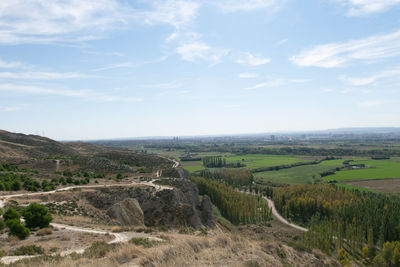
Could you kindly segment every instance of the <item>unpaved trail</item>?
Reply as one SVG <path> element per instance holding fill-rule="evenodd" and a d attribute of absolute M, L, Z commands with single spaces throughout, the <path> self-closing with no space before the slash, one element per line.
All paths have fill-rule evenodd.
<path fill-rule="evenodd" d="M 60 164 L 60 160 L 55 160 L 56 164 L 56 171 L 59 171 Z"/>
<path fill-rule="evenodd" d="M 163 240 L 145 233 L 133 232 L 127 232 L 115 233 L 109 232 L 102 230 L 91 229 L 67 225 L 55 223 L 51 223 L 51 226 L 71 231 L 91 233 L 94 234 L 102 234 L 104 235 L 109 234 L 114 236 L 114 239 L 108 242 L 108 244 L 117 243 L 123 243 L 127 242 L 131 239 L 136 237 L 141 238 L 146 238 L 150 240 L 161 242 Z M 3 208 L 5 204 L 6 199 L 17 197 L 40 195 L 53 194 L 53 193 L 71 190 L 78 188 L 101 188 L 121 186 L 127 186 L 144 185 L 154 187 L 157 191 L 168 190 L 172 190 L 173 188 L 168 186 L 153 184 L 157 180 L 153 180 L 148 182 L 135 182 L 127 184 L 96 185 L 78 186 L 71 186 L 50 191 L 46 192 L 25 193 L 9 195 L 0 196 L 0 207 Z M 28 258 L 37 257 L 35 256 L 7 256 L 0 258 L 0 263 L 8 264 L 24 259 Z M 64 251 L 59 255 L 64 256 L 74 253 L 82 254 L 87 247 L 81 248 L 76 248 L 66 251 Z"/>
<path fill-rule="evenodd" d="M 50 191 L 43 192 L 23 193 L 18 194 L 4 195 L 0 196 L 0 208 L 4 208 L 5 204 L 5 200 L 8 199 L 18 197 L 34 196 L 39 195 L 43 195 L 54 194 L 52 193 L 67 191 L 75 189 L 80 189 L 101 188 L 112 187 L 129 186 L 144 185 L 154 187 L 157 191 L 166 190 L 172 190 L 173 188 L 168 186 L 155 184 L 153 183 L 158 180 L 156 180 L 152 180 L 148 182 L 136 182 L 120 184 L 100 185 L 94 185 L 74 186 L 70 186 Z"/>
<path fill-rule="evenodd" d="M 295 224 L 291 223 L 281 216 L 276 209 L 274 202 L 270 199 L 266 197 L 262 197 L 266 200 L 267 200 L 268 204 L 271 209 L 273 215 L 276 219 L 285 224 L 293 228 L 297 229 L 301 231 L 306 232 L 309 230 L 307 229 L 302 227 Z"/>
<path fill-rule="evenodd" d="M 292 223 L 291 223 L 283 217 L 280 215 L 275 206 L 274 201 L 264 196 L 262 197 L 268 202 L 268 206 L 271 208 L 272 214 L 277 220 L 291 227 L 301 231 L 306 232 L 309 230 L 305 228 Z M 253 193 L 245 191 L 241 191 L 239 192 L 255 195 L 255 193 Z"/>
<path fill-rule="evenodd" d="M 164 240 L 157 237 L 151 236 L 150 234 L 135 232 L 127 232 L 115 233 L 101 230 L 97 230 L 67 225 L 55 223 L 51 223 L 51 227 L 52 226 L 56 228 L 63 229 L 70 231 L 81 232 L 87 233 L 104 235 L 108 234 L 114 236 L 114 239 L 106 243 L 108 244 L 121 243 L 125 243 L 134 238 L 146 238 L 153 241 L 159 242 L 163 242 Z M 25 255 L 23 256 L 7 256 L 0 258 L 0 262 L 4 264 L 9 264 L 23 259 L 35 257 L 40 256 L 40 255 L 29 256 Z M 85 250 L 89 246 L 85 247 L 76 248 L 61 252 L 59 256 L 66 256 L 72 254 L 72 253 L 83 254 Z M 57 255 L 56 253 L 52 253 L 53 256 Z"/>

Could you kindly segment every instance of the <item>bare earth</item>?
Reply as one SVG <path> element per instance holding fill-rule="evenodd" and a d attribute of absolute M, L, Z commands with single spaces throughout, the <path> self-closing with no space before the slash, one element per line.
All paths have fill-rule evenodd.
<path fill-rule="evenodd" d="M 362 187 L 365 188 L 372 189 L 387 193 L 400 193 L 400 179 L 379 179 L 375 180 L 368 180 L 350 181 L 345 183 L 352 186 Z"/>

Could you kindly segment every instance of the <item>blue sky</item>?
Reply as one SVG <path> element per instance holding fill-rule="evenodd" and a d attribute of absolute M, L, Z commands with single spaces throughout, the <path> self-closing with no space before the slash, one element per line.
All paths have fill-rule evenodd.
<path fill-rule="evenodd" d="M 309 0 L 305 1 L 285 0 L 163 0 L 96 0 L 14 0 L 0 2 L 0 129 L 18 132 L 40 134 L 59 140 L 112 138 L 144 136 L 169 136 L 246 133 L 324 129 L 344 127 L 400 127 L 400 0 Z"/>

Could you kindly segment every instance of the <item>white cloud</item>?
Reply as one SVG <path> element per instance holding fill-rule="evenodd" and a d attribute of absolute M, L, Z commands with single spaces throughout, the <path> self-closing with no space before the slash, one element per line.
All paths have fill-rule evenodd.
<path fill-rule="evenodd" d="M 246 90 L 253 90 L 261 88 L 266 88 L 277 87 L 289 84 L 298 83 L 304 83 L 312 81 L 309 79 L 293 79 L 279 78 L 277 79 L 271 79 L 268 81 L 261 83 L 257 84 L 254 86 L 246 88 L 243 89 Z"/>
<path fill-rule="evenodd" d="M 0 107 L 0 109 L 1 109 L 7 112 L 13 112 L 17 111 L 22 110 L 22 107 L 20 106 L 3 106 L 5 107 Z"/>
<path fill-rule="evenodd" d="M 400 67 L 396 69 L 383 71 L 375 74 L 373 75 L 362 77 L 349 77 L 344 75 L 339 77 L 341 79 L 354 86 L 360 86 L 372 84 L 381 79 L 390 78 L 399 78 L 400 74 Z"/>
<path fill-rule="evenodd" d="M 0 68 L 7 69 L 21 68 L 25 68 L 27 66 L 22 63 L 18 62 L 9 62 L 1 60 L 0 61 Z"/>
<path fill-rule="evenodd" d="M 87 78 L 93 78 L 93 76 L 77 73 L 68 73 L 46 72 L 0 72 L 0 79 L 19 79 L 40 80 L 53 80 L 66 79 Z"/>
<path fill-rule="evenodd" d="M 277 45 L 282 45 L 286 43 L 287 43 L 288 39 L 283 39 L 277 43 L 279 44 Z"/>
<path fill-rule="evenodd" d="M 386 102 L 379 100 L 371 100 L 367 101 L 361 102 L 359 104 L 360 107 L 366 107 L 366 108 L 370 107 L 374 107 L 379 106 L 384 104 Z"/>
<path fill-rule="evenodd" d="M 76 97 L 83 98 L 91 100 L 109 102 L 115 102 L 113 101 L 122 102 L 138 102 L 143 100 L 141 98 L 131 97 L 127 97 L 111 95 L 103 94 L 90 90 L 75 90 L 57 89 L 53 89 L 34 86 L 21 85 L 13 84 L 0 84 L 0 91 L 4 91 L 18 93 L 22 93 L 40 95 L 52 95 L 70 97 Z"/>
<path fill-rule="evenodd" d="M 395 6 L 400 4 L 400 0 L 336 0 L 345 5 L 348 9 L 347 15 L 352 16 L 365 16 L 371 14 L 384 12 Z"/>
<path fill-rule="evenodd" d="M 364 39 L 353 40 L 341 43 L 333 43 L 315 46 L 315 47 L 302 52 L 298 55 L 290 58 L 290 61 L 297 65 L 308 67 L 313 66 L 318 67 L 331 68 L 344 66 L 351 61 L 355 60 L 366 61 L 374 61 L 380 59 L 398 56 L 400 55 L 400 31 L 391 32 L 393 33 L 372 36 Z"/>
<path fill-rule="evenodd" d="M 142 13 L 145 22 L 149 24 L 155 24 L 159 23 L 164 24 L 170 24 L 178 28 L 189 23 L 193 21 L 197 15 L 198 11 L 200 7 L 200 3 L 192 1 L 172 0 L 162 1 L 156 1 L 152 3 L 153 9 Z"/>
<path fill-rule="evenodd" d="M 268 9 L 275 11 L 279 8 L 282 2 L 283 1 L 273 0 L 245 0 L 247 1 L 239 0 L 219 0 L 217 1 L 213 1 L 210 3 L 216 6 L 224 12 L 231 13 L 229 12 L 246 11 L 250 11 L 269 8 Z"/>
<path fill-rule="evenodd" d="M 281 86 L 283 83 L 283 81 L 279 80 L 272 80 L 274 81 L 270 81 L 257 84 L 256 85 L 251 87 L 245 88 L 245 90 L 253 90 L 261 88 L 265 88 L 276 87 Z"/>
<path fill-rule="evenodd" d="M 183 86 L 182 83 L 176 82 L 168 82 L 166 83 L 149 84 L 141 86 L 143 87 L 148 88 L 168 89 L 178 88 Z"/>
<path fill-rule="evenodd" d="M 186 61 L 197 62 L 200 60 L 209 62 L 213 65 L 221 63 L 223 57 L 227 55 L 229 51 L 224 49 L 215 48 L 210 46 L 207 44 L 200 41 L 196 41 L 189 43 L 185 43 L 176 48 L 176 53 L 180 54 L 181 58 Z"/>
<path fill-rule="evenodd" d="M 240 78 L 245 79 L 256 78 L 260 76 L 258 74 L 250 73 L 241 73 L 237 76 Z"/>
<path fill-rule="evenodd" d="M 239 64 L 254 66 L 260 66 L 269 63 L 271 60 L 268 58 L 266 58 L 262 55 L 254 55 L 248 52 L 242 53 L 242 56 L 235 61 Z"/>
<path fill-rule="evenodd" d="M 32 0 L 28 1 L 22 0 L 14 0 L 10 1 L 0 1 L 0 43 L 12 44 L 16 43 L 35 42 L 50 42 L 74 40 L 91 39 L 93 30 L 101 32 L 117 25 L 121 25 L 126 23 L 128 17 L 129 9 L 115 0 L 100 0 L 96 1 L 88 0 L 70 0 L 54 1 Z M 64 38 L 69 35 L 69 38 Z"/>

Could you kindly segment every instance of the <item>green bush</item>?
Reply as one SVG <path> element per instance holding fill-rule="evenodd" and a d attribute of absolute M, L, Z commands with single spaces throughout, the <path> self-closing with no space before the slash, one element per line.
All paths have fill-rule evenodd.
<path fill-rule="evenodd" d="M 42 247 L 34 245 L 30 245 L 26 246 L 22 246 L 16 249 L 10 253 L 9 254 L 13 256 L 31 255 L 45 254 L 44 253 L 44 251 Z"/>
<path fill-rule="evenodd" d="M 30 232 L 28 228 L 23 225 L 22 225 L 20 221 L 16 219 L 6 220 L 6 224 L 10 230 L 10 235 L 12 235 L 16 236 L 20 239 L 24 239 L 30 235 Z"/>
<path fill-rule="evenodd" d="M 1 219 L 0 220 L 0 231 L 2 231 L 5 227 L 6 226 L 4 221 Z"/>
<path fill-rule="evenodd" d="M 14 220 L 14 219 L 18 220 L 22 217 L 21 216 L 14 208 L 11 207 L 4 213 L 3 218 L 5 221 L 10 220 Z"/>
<path fill-rule="evenodd" d="M 26 224 L 27 227 L 31 228 L 38 227 L 43 228 L 48 227 L 50 222 L 52 221 L 52 217 L 48 210 L 45 206 L 35 203 L 31 203 L 30 205 L 23 210 L 23 214 Z"/>
<path fill-rule="evenodd" d="M 85 249 L 84 255 L 90 258 L 101 258 L 105 256 L 109 251 L 111 251 L 114 246 L 112 245 L 110 245 L 104 242 L 100 242 L 96 241 L 89 247 Z"/>
<path fill-rule="evenodd" d="M 147 238 L 132 238 L 129 242 L 136 245 L 141 246 L 148 248 L 152 247 L 154 246 L 156 242 L 152 241 L 151 241 Z"/>

